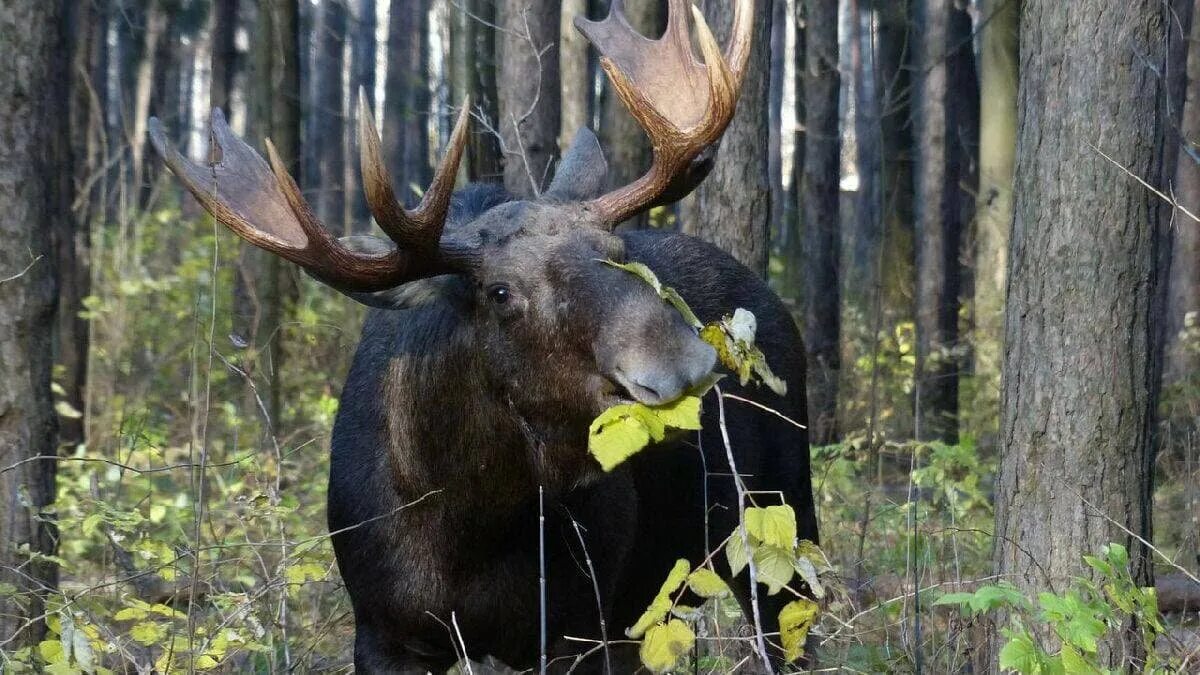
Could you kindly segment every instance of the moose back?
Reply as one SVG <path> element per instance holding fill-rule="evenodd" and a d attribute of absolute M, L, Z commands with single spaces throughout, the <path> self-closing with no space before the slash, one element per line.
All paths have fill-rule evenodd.
<path fill-rule="evenodd" d="M 805 420 L 803 347 L 788 310 L 755 274 L 715 247 L 681 234 L 659 231 L 612 232 L 625 219 L 688 194 L 711 168 L 714 146 L 731 119 L 749 54 L 753 0 L 738 0 L 731 40 L 723 54 L 698 13 L 694 23 L 704 62 L 693 56 L 684 0 L 671 0 L 667 33 L 656 42 L 635 35 L 616 4 L 605 22 L 576 21 L 599 51 L 614 88 L 653 141 L 654 165 L 636 182 L 608 190 L 607 164 L 592 132 L 580 130 L 548 189 L 536 200 L 514 201 L 498 187 L 475 185 L 452 191 L 467 134 L 469 104 L 465 106 L 432 183 L 415 211 L 404 209 L 394 194 L 368 107 L 362 107 L 360 134 L 364 191 L 376 221 L 388 239 L 361 236 L 336 239 L 318 222 L 268 141 L 268 163 L 232 133 L 219 111 L 214 111 L 212 136 L 222 159 L 211 165 L 195 165 L 168 144 L 157 120 L 151 123 L 152 140 L 168 166 L 208 211 L 248 242 L 295 262 L 321 281 L 372 307 L 342 395 L 332 441 L 328 515 L 335 552 L 357 619 L 354 661 L 358 672 L 445 671 L 464 649 L 471 658 L 494 657 L 515 668 L 531 668 L 540 657 L 543 619 L 552 669 L 598 671 L 605 664 L 591 640 L 619 638 L 644 610 L 676 558 L 699 561 L 738 524 L 738 501 L 712 393 L 705 402 L 702 433 L 668 439 L 606 474 L 587 452 L 588 423 L 606 408 L 632 400 L 654 405 L 675 400 L 711 373 L 717 357 L 678 313 L 640 279 L 603 261 L 641 261 L 681 294 L 701 320 L 709 323 L 744 307 L 758 317 L 758 343 L 772 367 L 789 384 L 786 396 L 730 384 L 727 389 L 797 420 Z M 797 511 L 800 537 L 816 540 L 805 432 L 786 421 L 746 404 L 729 403 L 723 422 L 738 469 L 750 490 L 778 493 Z M 759 594 L 765 631 L 774 633 L 781 599 Z M 616 672 L 633 672 L 635 656 L 627 646 L 608 654 Z M 749 611 L 749 581 L 745 572 L 728 582 Z M 541 612 L 541 568 L 545 567 L 545 612 Z"/>

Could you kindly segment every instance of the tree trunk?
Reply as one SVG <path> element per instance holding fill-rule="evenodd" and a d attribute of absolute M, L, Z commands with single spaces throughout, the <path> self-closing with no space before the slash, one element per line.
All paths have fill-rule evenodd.
<path fill-rule="evenodd" d="M 270 137 L 289 172 L 301 183 L 300 152 L 299 6 L 295 0 L 258 0 L 252 70 L 249 79 L 254 89 L 247 94 L 250 105 L 250 134 L 256 146 L 262 147 L 264 140 Z M 296 285 L 294 270 L 277 257 L 244 243 L 240 252 L 235 292 L 235 333 L 241 335 L 250 346 L 252 362 L 248 371 L 257 375 L 260 369 L 268 381 L 267 406 L 272 425 L 278 429 L 282 421 L 282 390 L 281 379 L 286 359 L 282 329 L 294 303 Z"/>
<path fill-rule="evenodd" d="M 133 94 L 132 122 L 128 129 L 128 140 L 131 157 L 131 195 L 140 195 L 144 186 L 145 165 L 144 160 L 147 137 L 147 124 L 150 111 L 152 89 L 158 44 L 166 32 L 168 16 L 161 6 L 160 0 L 149 0 L 146 12 L 146 21 L 141 54 L 136 70 Z"/>
<path fill-rule="evenodd" d="M 560 30 L 561 0 L 501 0 L 498 5 L 499 21 L 504 30 L 498 36 L 499 73 L 498 77 L 500 129 L 503 140 L 504 183 L 508 192 L 521 197 L 537 196 L 549 182 L 558 153 L 557 141 L 561 127 L 560 82 L 558 38 Z"/>
<path fill-rule="evenodd" d="M 46 120 L 61 119 L 66 100 L 64 68 L 67 51 L 60 41 L 62 3 L 46 0 L 39 2 L 7 3 L 0 11 L 0 56 L 6 65 L 0 72 L 0 160 L 5 168 L 0 177 L 0 236 L 6 244 L 0 247 L 0 469 L 0 513 L 0 582 L 14 586 L 17 593 L 0 595 L 0 636 L 9 641 L 4 649 L 36 644 L 44 633 L 43 618 L 46 594 L 57 586 L 57 566 L 18 552 L 20 546 L 42 555 L 55 554 L 57 534 L 50 508 L 54 500 L 55 461 L 28 461 L 39 456 L 55 457 L 55 421 L 51 397 L 51 349 L 55 310 L 55 262 L 48 235 L 56 230 L 53 185 L 54 175 L 71 176 L 70 166 L 61 166 L 56 153 L 66 146 L 52 138 L 61 131 Z"/>
<path fill-rule="evenodd" d="M 238 0 L 213 0 L 213 6 L 211 10 L 211 66 L 210 107 L 220 108 L 229 115 L 236 70 L 238 65 L 238 54 L 235 40 L 238 14 Z"/>
<path fill-rule="evenodd" d="M 632 183 L 644 174 L 651 164 L 651 149 L 648 137 L 615 93 L 607 77 L 604 77 L 599 135 L 609 166 L 608 178 L 610 187 L 618 187 Z M 666 9 L 656 0 L 634 0 L 625 4 L 625 13 L 631 26 L 650 39 L 657 39 L 665 30 Z M 643 214 L 630 220 L 627 227 L 634 228 L 645 227 L 649 218 Z"/>
<path fill-rule="evenodd" d="M 915 306 L 917 346 L 916 355 L 916 435 L 919 440 L 940 440 L 950 443 L 957 442 L 957 406 L 958 374 L 954 351 L 957 346 L 959 255 L 958 201 L 951 192 L 958 191 L 957 178 L 950 166 L 952 135 L 957 128 L 950 116 L 948 81 L 951 0 L 918 0 L 915 4 L 917 39 L 921 52 L 916 81 L 916 135 L 915 228 L 917 241 Z"/>
<path fill-rule="evenodd" d="M 376 0 L 358 0 L 353 24 L 351 52 L 352 56 L 351 80 L 348 92 L 346 127 L 344 150 L 344 198 L 346 206 L 344 219 L 356 234 L 367 234 L 371 228 L 371 217 L 361 187 L 360 175 L 358 170 L 357 139 L 358 120 L 360 115 L 358 94 L 360 89 L 366 93 L 367 103 L 375 115 L 376 59 Z"/>
<path fill-rule="evenodd" d="M 71 52 L 59 62 L 67 69 L 55 76 L 67 87 L 67 114 L 56 116 L 59 126 L 54 132 L 56 142 L 64 138 L 68 145 L 61 149 L 60 165 L 71 170 L 55 172 L 54 233 L 55 262 L 59 275 L 59 298 L 54 363 L 62 368 L 60 382 L 64 392 L 63 399 L 75 412 L 59 418 L 59 444 L 72 449 L 85 441 L 86 388 L 89 336 L 89 322 L 80 317 L 84 298 L 90 294 L 90 242 L 91 190 L 84 189 L 101 162 L 96 153 L 94 139 L 103 120 L 93 97 L 95 65 L 103 37 L 103 8 L 88 4 L 65 3 L 62 42 Z"/>
<path fill-rule="evenodd" d="M 1151 541 L 1152 429 L 1162 351 L 1159 308 L 1164 290 L 1160 277 L 1160 247 L 1166 215 L 1159 198 L 1124 173 L 1120 165 L 1154 187 L 1163 185 L 1164 113 L 1160 101 L 1165 53 L 1166 9 L 1158 0 L 1131 0 L 1115 13 L 1110 2 L 1026 0 L 1021 13 L 1020 90 L 1014 212 L 1006 316 L 1002 423 L 1003 453 L 997 481 L 995 571 L 1028 593 L 1051 588 L 1061 590 L 1070 577 L 1084 573 L 1080 558 L 1113 541 L 1129 546 L 1134 581 L 1143 586 L 1153 582 L 1148 550 L 1121 528 Z M 1101 654 L 1109 667 L 1136 668 L 1139 641 L 1119 632 L 1104 643 Z"/>
<path fill-rule="evenodd" d="M 770 182 L 769 246 L 773 249 L 783 240 L 787 210 L 789 203 L 785 192 L 783 176 L 783 114 L 786 77 L 788 12 L 786 0 L 772 0 L 772 7 L 769 85 L 769 130 L 768 167 Z"/>
<path fill-rule="evenodd" d="M 803 219 L 803 175 L 806 158 L 806 133 L 804 127 L 806 112 L 804 85 L 804 77 L 806 70 L 806 39 L 805 0 L 792 0 L 792 16 L 788 19 L 794 22 L 795 40 L 793 59 L 793 81 L 795 100 L 795 115 L 798 122 L 793 140 L 794 150 L 791 180 L 792 184 L 786 229 L 782 238 L 782 246 L 784 261 L 783 298 L 799 300 L 803 297 L 804 280 Z"/>
<path fill-rule="evenodd" d="M 589 76 L 589 45 L 580 32 L 574 28 L 574 19 L 578 16 L 586 16 L 588 0 L 562 0 L 560 31 L 561 111 L 561 132 L 559 140 L 560 150 L 565 150 L 579 129 L 591 126 L 590 105 L 592 80 Z"/>
<path fill-rule="evenodd" d="M 999 410 L 1001 354 L 1009 230 L 1012 219 L 1012 187 L 1017 127 L 1018 27 L 1020 5 L 1018 0 L 985 0 L 981 5 L 980 60 L 980 116 L 979 179 L 975 233 L 974 313 L 975 337 L 973 341 L 974 399 L 968 407 L 975 411 Z"/>
<path fill-rule="evenodd" d="M 503 176 L 499 139 L 492 130 L 499 128 L 499 100 L 497 78 L 497 67 L 498 55 L 493 26 L 496 20 L 496 9 L 494 0 L 466 0 L 473 17 L 468 23 L 469 43 L 472 47 L 471 88 L 471 101 L 476 113 L 486 124 L 476 122 L 473 126 L 471 140 L 468 147 L 469 177 L 472 181 L 499 182 Z"/>
<path fill-rule="evenodd" d="M 1166 361 L 1164 371 L 1164 386 L 1181 385 L 1200 372 L 1200 352 L 1195 347 L 1195 337 L 1187 338 L 1184 333 L 1190 326 L 1193 336 L 1200 330 L 1200 223 L 1185 213 L 1183 209 L 1200 216 L 1200 132 L 1200 22 L 1194 19 L 1191 29 L 1191 46 L 1187 59 L 1187 76 L 1186 99 L 1182 106 L 1181 143 L 1176 156 L 1172 192 L 1180 207 L 1173 216 L 1172 231 L 1174 236 L 1169 288 Z"/>
<path fill-rule="evenodd" d="M 411 3 L 392 0 L 389 13 L 388 62 L 383 130 L 385 156 L 394 177 L 399 198 L 406 203 L 412 203 L 418 195 L 417 190 L 425 190 L 430 179 L 428 127 L 429 95 L 427 84 L 428 62 L 428 30 L 429 0 L 417 0 Z"/>
<path fill-rule="evenodd" d="M 320 17 L 317 22 L 317 48 L 313 70 L 317 80 L 313 114 L 317 132 L 309 141 L 315 146 L 319 175 L 308 177 L 310 186 L 316 193 L 315 206 L 319 219 L 335 233 L 347 234 L 344 219 L 344 188 L 345 158 L 344 154 L 345 120 L 344 72 L 347 28 L 347 9 L 343 2 L 331 1 L 320 4 Z"/>
<path fill-rule="evenodd" d="M 768 250 L 767 244 L 770 213 L 770 185 L 767 148 L 769 140 L 769 80 L 771 0 L 755 0 L 752 52 L 748 64 L 735 117 L 724 135 L 714 168 L 705 181 L 681 207 L 681 220 L 684 231 L 721 247 L 758 274 L 765 276 Z M 724 0 L 706 0 L 700 4 L 709 25 L 722 46 L 726 45 L 732 24 L 733 4 Z"/>
<path fill-rule="evenodd" d="M 805 343 L 807 351 L 810 433 L 814 444 L 823 445 L 833 442 L 837 436 L 837 396 L 840 367 L 840 297 L 839 288 L 840 220 L 839 214 L 841 145 L 839 123 L 840 77 L 838 69 L 839 54 L 837 5 L 827 0 L 806 0 L 806 64 L 804 72 L 805 127 L 806 131 L 801 205 L 803 209 L 805 249 Z"/>

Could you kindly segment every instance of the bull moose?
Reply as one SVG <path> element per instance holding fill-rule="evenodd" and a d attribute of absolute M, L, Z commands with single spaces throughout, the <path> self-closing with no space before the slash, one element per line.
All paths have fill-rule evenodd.
<path fill-rule="evenodd" d="M 151 126 L 152 141 L 170 169 L 212 215 L 248 242 L 298 264 L 318 280 L 371 307 L 343 392 L 333 434 L 327 514 L 337 561 L 355 612 L 355 668 L 361 673 L 445 671 L 463 649 L 470 658 L 494 657 L 516 669 L 537 664 L 544 620 L 551 668 L 632 672 L 631 655 L 614 647 L 604 662 L 594 648 L 603 621 L 616 636 L 637 619 L 678 557 L 698 561 L 738 525 L 737 499 L 711 393 L 705 403 L 703 432 L 664 440 L 606 474 L 586 451 L 589 422 L 612 404 L 632 400 L 654 405 L 672 401 L 711 373 L 716 352 L 642 280 L 603 261 L 638 261 L 648 266 L 707 323 L 744 307 L 758 316 L 758 345 L 789 386 L 786 395 L 731 384 L 728 389 L 799 421 L 806 417 L 803 347 L 790 313 L 761 279 L 727 254 L 695 238 L 656 229 L 613 233 L 626 219 L 686 195 L 709 173 L 717 142 L 733 116 L 751 45 L 753 0 L 737 0 L 732 36 L 723 53 L 697 10 L 692 19 L 703 62 L 693 54 L 685 0 L 670 0 L 667 31 L 652 41 L 631 29 L 616 1 L 600 23 L 577 19 L 577 26 L 597 49 L 615 90 L 653 142 L 653 166 L 637 181 L 606 192 L 607 165 L 594 134 L 581 129 L 543 195 L 518 201 L 494 185 L 452 187 L 468 135 L 469 107 L 465 105 L 433 180 L 416 210 L 405 210 L 395 196 L 368 107 L 363 107 L 359 132 L 364 189 L 373 217 L 390 241 L 363 236 L 334 239 L 318 221 L 268 140 L 268 162 L 232 133 L 219 111 L 212 113 L 212 138 L 220 159 L 200 167 L 169 145 L 156 119 Z M 816 539 L 805 431 L 747 404 L 729 402 L 723 424 L 748 489 L 781 495 L 797 511 L 800 537 Z M 766 632 L 777 631 L 778 596 L 759 595 Z M 750 608 L 746 572 L 729 581 L 745 610 Z M 541 567 L 545 566 L 545 612 L 541 613 Z"/>

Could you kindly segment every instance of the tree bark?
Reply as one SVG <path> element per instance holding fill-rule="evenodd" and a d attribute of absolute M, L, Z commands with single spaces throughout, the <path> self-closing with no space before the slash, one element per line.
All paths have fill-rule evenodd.
<path fill-rule="evenodd" d="M 476 122 L 473 126 L 471 140 L 468 149 L 469 178 L 473 181 L 499 182 L 503 176 L 499 139 L 492 130 L 499 128 L 499 100 L 497 78 L 497 65 L 498 57 L 495 36 L 496 9 L 494 0 L 465 0 L 474 18 L 468 21 L 469 40 L 473 54 L 470 83 L 471 101 L 476 113 L 487 124 Z"/>
<path fill-rule="evenodd" d="M 383 130 L 385 156 L 394 177 L 399 198 L 406 203 L 414 202 L 419 190 L 424 190 L 430 181 L 428 120 L 430 109 L 427 83 L 428 63 L 428 30 L 429 0 L 416 0 L 410 3 L 392 0 L 389 13 L 388 62 Z"/>
<path fill-rule="evenodd" d="M 958 437 L 958 368 L 957 364 L 961 221 L 959 171 L 962 167 L 958 135 L 959 123 L 948 86 L 951 76 L 951 0 L 919 0 L 914 4 L 918 42 L 921 52 L 916 80 L 915 123 L 916 132 L 915 229 L 917 242 L 915 314 L 916 318 L 916 433 L 918 440 L 939 440 L 954 444 Z M 954 97 L 970 93 L 954 91 Z"/>
<path fill-rule="evenodd" d="M 270 137 L 289 172 L 303 185 L 300 167 L 300 134 L 301 126 L 299 61 L 300 57 L 299 8 L 296 0 L 258 0 L 251 82 L 255 88 L 248 93 L 250 104 L 250 134 L 255 145 L 262 147 L 265 139 Z M 279 258 L 242 243 L 235 292 L 235 332 L 244 337 L 251 350 L 252 362 L 248 371 L 256 375 L 261 371 L 268 381 L 267 406 L 272 425 L 278 430 L 282 422 L 282 374 L 287 360 L 282 328 L 291 312 L 296 292 L 295 271 Z"/>
<path fill-rule="evenodd" d="M 974 399 L 969 407 L 974 410 L 998 410 L 1000 396 L 1001 354 L 1009 230 L 1012 219 L 1012 186 L 1016 147 L 1018 64 L 1018 25 L 1020 0 L 984 0 L 980 7 L 981 21 L 980 40 L 980 121 L 979 176 L 975 234 L 974 315 L 975 337 L 973 341 Z"/>
<path fill-rule="evenodd" d="M 1174 237 L 1169 289 L 1166 360 L 1164 370 L 1164 387 L 1182 384 L 1200 372 L 1200 351 L 1195 348 L 1195 337 L 1188 338 L 1184 332 L 1189 329 L 1193 335 L 1200 333 L 1200 224 L 1183 210 L 1200 216 L 1200 148 L 1196 145 L 1200 137 L 1200 21 L 1193 20 L 1187 64 L 1186 99 L 1183 104 L 1180 132 L 1181 142 L 1176 156 L 1172 192 L 1179 206 L 1173 217 L 1172 230 Z"/>
<path fill-rule="evenodd" d="M 558 41 L 560 29 L 561 0 L 502 0 L 499 4 L 499 21 L 504 30 L 498 35 L 499 73 L 498 77 L 500 129 L 503 140 L 504 184 L 509 193 L 521 197 L 537 196 L 549 182 L 558 153 L 557 141 L 561 126 L 561 94 Z"/>
<path fill-rule="evenodd" d="M 375 112 L 376 62 L 376 0 L 357 0 L 354 17 L 350 49 L 352 56 L 351 75 L 346 112 L 346 132 L 344 136 L 344 199 L 346 207 L 343 217 L 354 233 L 361 234 L 369 233 L 372 221 L 361 186 L 360 174 L 358 169 L 357 140 L 358 119 L 360 114 L 358 94 L 360 89 L 366 93 L 367 102 L 376 118 Z"/>
<path fill-rule="evenodd" d="M 128 138 L 131 160 L 131 195 L 140 195 L 144 187 L 145 165 L 144 159 L 147 136 L 147 126 L 151 103 L 152 89 L 158 44 L 166 32 L 168 17 L 159 0 L 149 0 L 146 10 L 146 21 L 141 54 L 137 65 L 133 93 L 133 107 L 131 113 L 132 122 L 128 129 Z"/>
<path fill-rule="evenodd" d="M 1124 543 L 1130 550 L 1133 579 L 1141 586 L 1153 583 L 1148 549 L 1121 528 L 1151 541 L 1152 427 L 1162 353 L 1160 247 L 1166 219 L 1160 199 L 1124 173 L 1123 167 L 1156 188 L 1163 185 L 1164 107 L 1147 104 L 1162 96 L 1166 21 L 1164 5 L 1156 0 L 1131 0 L 1116 11 L 1103 0 L 1026 0 L 1021 13 L 1020 88 L 1014 210 L 1006 314 L 1002 424 L 1003 452 L 997 481 L 995 571 L 1027 592 L 1062 587 L 1071 576 L 1084 573 L 1080 558 L 1109 542 Z M 1109 667 L 1136 668 L 1139 641 L 1119 632 L 1107 639 L 1100 652 Z"/>
<path fill-rule="evenodd" d="M 684 232 L 708 241 L 724 249 L 756 273 L 766 276 L 770 207 L 770 183 L 768 162 L 769 86 L 771 0 L 754 0 L 753 45 L 735 116 L 724 135 L 714 168 L 705 181 L 681 206 L 681 221 Z M 720 45 L 726 45 L 732 24 L 733 4 L 723 0 L 706 0 L 699 4 Z"/>
<path fill-rule="evenodd" d="M 579 129 L 591 126 L 590 104 L 592 83 L 589 66 L 589 45 L 581 33 L 574 28 L 574 19 L 578 16 L 586 16 L 588 0 L 562 0 L 560 34 L 561 108 L 561 131 L 559 141 L 560 152 L 567 148 Z"/>
<path fill-rule="evenodd" d="M 235 75 L 238 64 L 238 54 L 235 40 L 238 11 L 238 0 L 214 0 L 211 12 L 211 32 L 212 46 L 211 71 L 212 83 L 210 89 L 210 107 L 220 108 L 228 114 L 234 85 Z"/>
<path fill-rule="evenodd" d="M 806 57 L 804 74 L 805 126 L 806 130 L 802 190 L 802 200 L 805 247 L 805 342 L 807 353 L 810 432 L 814 444 L 823 445 L 833 442 L 837 436 L 837 396 L 840 367 L 840 308 L 839 261 L 841 250 L 839 205 L 841 147 L 839 121 L 840 82 L 837 4 L 825 0 L 805 0 L 806 18 Z"/>
<path fill-rule="evenodd" d="M 879 286 L 883 295 L 880 305 L 885 318 L 882 328 L 889 331 L 912 317 L 912 299 L 915 295 L 914 252 L 914 146 L 912 119 L 912 73 L 915 68 L 916 41 L 912 39 L 909 3 L 890 0 L 875 0 L 877 28 L 875 99 L 879 117 L 881 168 L 879 188 L 882 201 L 883 228 L 879 240 L 882 247 Z M 902 437 L 911 435 L 912 429 L 896 428 L 893 432 Z M 905 420 L 897 419 L 899 428 L 906 424 Z"/>
<path fill-rule="evenodd" d="M 66 103 L 65 79 L 54 80 L 66 70 L 59 61 L 68 55 L 60 40 L 62 3 L 49 1 L 9 3 L 0 8 L 0 57 L 6 65 L 0 72 L 0 162 L 6 168 L 0 175 L 0 233 L 5 245 L 0 247 L 0 469 L 0 578 L 17 589 L 16 594 L 0 596 L 0 639 L 9 640 L 4 649 L 36 644 L 45 631 L 42 618 L 46 594 L 57 586 L 58 569 L 51 563 L 30 559 L 29 553 L 52 555 L 56 549 L 56 529 L 49 508 L 54 502 L 55 461 L 28 461 L 35 457 L 56 455 L 55 422 L 51 398 L 51 349 L 55 310 L 55 266 L 48 234 L 57 229 L 51 204 L 55 201 L 51 186 L 56 173 L 71 177 L 70 166 L 59 166 L 62 143 L 52 142 L 59 129 L 45 121 L 61 116 Z"/>
<path fill-rule="evenodd" d="M 341 0 L 321 3 L 317 29 L 317 48 L 313 70 L 317 80 L 313 114 L 317 132 L 309 141 L 315 146 L 319 175 L 309 178 L 310 188 L 316 191 L 315 205 L 318 217 L 333 231 L 349 234 L 344 221 L 345 127 L 344 71 L 347 29 L 347 8 Z"/>

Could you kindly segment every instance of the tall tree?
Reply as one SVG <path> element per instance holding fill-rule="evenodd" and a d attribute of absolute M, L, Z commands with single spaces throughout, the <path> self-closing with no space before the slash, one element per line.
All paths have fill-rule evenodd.
<path fill-rule="evenodd" d="M 148 0 L 145 13 L 145 27 L 142 36 L 142 44 L 135 71 L 131 117 L 132 121 L 127 130 L 127 140 L 131 152 L 130 167 L 130 184 L 135 195 L 139 194 L 144 187 L 145 163 L 145 151 L 147 139 L 147 124 L 150 113 L 151 97 L 153 93 L 155 57 L 159 44 L 167 30 L 169 17 L 162 5 L 162 0 Z"/>
<path fill-rule="evenodd" d="M 975 232 L 974 317 L 973 363 L 975 396 L 970 408 L 976 411 L 998 409 L 1000 394 L 1000 368 L 1009 227 L 1012 220 L 1012 184 L 1016 150 L 1018 65 L 1018 27 L 1020 0 L 984 0 L 980 6 L 980 118 L 979 183 Z"/>
<path fill-rule="evenodd" d="M 70 167 L 71 173 L 60 171 L 54 175 L 56 196 L 52 202 L 56 228 L 52 234 L 59 280 L 58 322 L 55 344 L 55 363 L 60 367 L 63 398 L 70 408 L 60 419 L 59 440 L 62 445 L 72 448 L 84 442 L 86 399 L 86 382 L 89 346 L 89 322 L 81 316 L 84 298 L 90 294 L 90 220 L 93 206 L 92 174 L 103 162 L 98 140 L 103 114 L 96 93 L 102 88 L 103 78 L 98 76 L 97 67 L 104 45 L 104 4 L 65 3 L 62 26 L 65 32 L 60 44 L 70 49 L 68 57 L 57 61 L 65 70 L 54 76 L 68 88 L 65 104 L 69 113 L 56 116 L 58 127 L 54 134 L 55 142 L 68 142 L 60 151 L 60 167 Z"/>
<path fill-rule="evenodd" d="M 216 107 L 229 112 L 236 71 L 239 65 L 236 41 L 236 34 L 239 0 L 214 0 L 210 16 L 211 20 L 211 68 L 210 107 Z"/>
<path fill-rule="evenodd" d="M 916 45 L 913 39 L 910 3 L 890 0 L 873 0 L 876 21 L 874 63 L 875 106 L 878 116 L 878 128 L 880 167 L 878 190 L 881 206 L 882 227 L 876 233 L 874 254 L 871 260 L 880 294 L 878 300 L 872 300 L 881 315 L 871 320 L 881 329 L 889 332 L 912 319 L 914 289 L 914 141 L 912 119 L 912 92 Z M 901 437 L 912 436 L 911 418 L 897 413 L 892 432 Z"/>
<path fill-rule="evenodd" d="M 361 112 L 358 107 L 358 93 L 360 89 L 365 92 L 368 105 L 374 110 L 376 103 L 375 93 L 376 79 L 376 0 L 357 0 L 355 7 L 351 45 L 352 60 L 347 119 L 344 152 L 344 197 L 346 204 L 345 219 L 359 234 L 369 230 L 371 221 L 357 170 L 356 156 L 358 119 Z"/>
<path fill-rule="evenodd" d="M 921 52 L 916 82 L 915 119 L 916 143 L 915 210 L 916 248 L 916 395 L 917 435 L 920 440 L 957 441 L 958 375 L 954 351 L 957 347 L 958 317 L 960 215 L 957 211 L 957 178 L 950 166 L 952 135 L 958 127 L 950 115 L 949 56 L 951 0 L 917 0 L 915 18 Z"/>
<path fill-rule="evenodd" d="M 770 184 L 767 147 L 769 140 L 769 85 L 771 0 L 754 0 L 753 46 L 742 87 L 736 114 L 724 135 L 714 168 L 705 181 L 681 207 L 681 221 L 684 231 L 718 245 L 760 275 L 765 275 L 767 264 L 770 206 Z M 706 0 L 700 4 L 709 25 L 720 44 L 725 44 L 731 30 L 734 4 L 723 0 Z"/>
<path fill-rule="evenodd" d="M 1190 325 L 1194 331 L 1200 328 L 1200 224 L 1184 210 L 1194 215 L 1200 215 L 1200 137 L 1200 24 L 1194 12 L 1186 71 L 1187 83 L 1180 130 L 1181 143 L 1176 154 L 1172 192 L 1179 206 L 1174 214 L 1172 231 L 1174 238 L 1170 273 L 1167 333 L 1168 346 L 1164 370 L 1164 385 L 1178 384 L 1200 373 L 1200 354 L 1181 335 Z"/>
<path fill-rule="evenodd" d="M 417 195 L 413 187 L 422 191 L 429 182 L 431 172 L 429 154 L 429 123 L 430 99 L 427 83 L 429 39 L 429 0 L 416 0 L 405 3 L 394 0 L 389 4 L 388 63 L 385 88 L 386 93 L 383 129 L 386 156 L 401 200 L 412 203 Z"/>
<path fill-rule="evenodd" d="M 70 167 L 60 167 L 56 153 L 65 146 L 52 138 L 61 130 L 46 122 L 61 116 L 66 97 L 63 60 L 67 53 L 60 41 L 62 2 L 47 1 L 7 3 L 0 9 L 0 57 L 6 65 L 0 72 L 0 158 L 5 169 L 0 176 L 0 235 L 6 243 L 0 249 L 0 468 L 0 503 L 4 504 L 0 525 L 0 581 L 17 589 L 17 593 L 0 596 L 0 636 L 17 638 L 6 649 L 37 643 L 43 632 L 44 595 L 57 585 L 57 566 L 29 554 L 54 555 L 57 536 L 50 508 L 54 500 L 55 461 L 30 459 L 56 456 L 55 421 L 51 399 L 51 347 L 55 308 L 55 266 L 48 234 L 55 230 L 52 185 L 56 171 L 70 177 Z"/>
<path fill-rule="evenodd" d="M 589 45 L 581 33 L 574 28 L 575 16 L 586 16 L 588 0 L 562 0 L 560 31 L 561 117 L 560 149 L 566 149 L 579 128 L 591 127 L 591 95 L 592 81 L 589 75 Z"/>
<path fill-rule="evenodd" d="M 504 184 L 511 194 L 526 197 L 538 194 L 551 178 L 553 165 L 558 155 L 558 138 L 561 126 L 560 81 L 558 39 L 560 30 L 561 0 L 500 0 L 498 21 L 504 30 L 498 34 L 499 73 L 497 78 L 499 98 L 499 123 L 504 149 Z"/>
<path fill-rule="evenodd" d="M 472 134 L 467 153 L 470 179 L 492 181 L 502 179 L 503 171 L 499 140 L 491 129 L 499 129 L 499 99 L 497 77 L 497 53 L 494 27 L 497 14 L 494 0 L 466 0 L 466 5 L 470 11 L 471 19 L 468 23 L 468 41 L 471 46 L 472 61 L 470 77 L 470 98 L 475 111 L 487 124 L 473 124 Z"/>
<path fill-rule="evenodd" d="M 1003 453 L 996 486 L 995 571 L 1027 592 L 1058 586 L 1081 571 L 1080 556 L 1113 541 L 1127 544 L 1134 578 L 1140 586 L 1153 583 L 1148 549 L 1128 533 L 1151 540 L 1152 427 L 1161 356 L 1159 250 L 1166 219 L 1161 200 L 1123 172 L 1122 166 L 1152 186 L 1163 185 L 1164 107 L 1146 103 L 1160 100 L 1164 85 L 1166 10 L 1159 0 L 1129 0 L 1118 13 L 1104 0 L 1026 0 L 1021 10 L 1020 89 L 1015 197 L 1007 299 L 1002 423 Z M 1107 637 L 1100 651 L 1110 667 L 1126 668 L 1141 642 L 1119 632 Z"/>
<path fill-rule="evenodd" d="M 273 142 L 285 166 L 300 180 L 300 132 L 301 128 L 299 59 L 300 55 L 299 8 L 297 0 L 258 0 L 251 82 L 255 89 L 248 94 L 252 104 L 249 128 L 259 147 L 268 137 Z M 240 297 L 237 303 L 248 341 L 261 355 L 260 369 L 269 379 L 268 412 L 276 429 L 280 425 L 282 409 L 282 375 L 286 359 L 282 329 L 294 301 L 295 287 L 293 272 L 276 256 L 269 255 L 256 248 L 243 245 L 239 267 Z"/>
<path fill-rule="evenodd" d="M 805 238 L 805 343 L 807 352 L 810 431 L 814 444 L 828 444 L 836 439 L 838 377 L 840 372 L 840 321 L 839 262 L 841 247 L 839 206 L 841 146 L 839 122 L 840 78 L 837 4 L 825 0 L 805 0 L 806 20 L 806 54 L 804 74 L 805 128 L 806 132 L 801 197 Z"/>
<path fill-rule="evenodd" d="M 321 4 L 317 27 L 315 63 L 313 69 L 316 80 L 313 114 L 317 132 L 307 141 L 314 145 L 319 175 L 308 177 L 310 183 L 317 192 L 315 207 L 319 218 L 336 231 L 343 229 L 345 156 L 344 151 L 346 102 L 344 72 L 348 17 L 347 7 L 342 0 L 330 0 Z"/>

